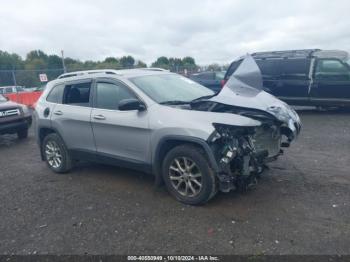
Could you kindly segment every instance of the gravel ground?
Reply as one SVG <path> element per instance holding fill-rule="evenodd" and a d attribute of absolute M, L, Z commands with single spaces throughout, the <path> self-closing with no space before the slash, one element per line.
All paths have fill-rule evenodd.
<path fill-rule="evenodd" d="M 269 169 L 262 178 L 257 188 L 246 193 L 221 193 L 206 205 L 199 207 L 186 206 L 174 200 L 164 188 L 154 189 L 153 178 L 142 173 L 114 167 L 86 163 L 78 166 L 71 173 L 64 175 L 53 174 L 40 159 L 39 152 L 32 133 L 27 141 L 19 141 L 12 135 L 0 136 L 0 254 L 255 254 L 350 254 L 350 168 L 350 113 L 337 112 L 300 111 L 304 127 L 298 141 L 291 146 L 279 160 L 271 164 Z"/>

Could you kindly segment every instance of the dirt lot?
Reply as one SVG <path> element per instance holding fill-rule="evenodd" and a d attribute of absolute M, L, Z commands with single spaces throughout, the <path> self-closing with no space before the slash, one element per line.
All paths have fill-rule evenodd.
<path fill-rule="evenodd" d="M 38 149 L 32 133 L 26 141 L 18 141 L 15 136 L 1 136 L 0 144 L 0 254 L 85 254 L 245 254 L 350 254 L 350 113 L 304 111 L 300 113 L 304 126 L 299 140 L 276 162 L 270 165 L 270 169 L 264 176 L 255 190 L 242 194 L 234 193 L 220 194 L 206 205 L 199 207 L 186 206 L 177 202 L 163 189 L 154 190 L 152 177 L 128 170 L 93 164 L 83 164 L 67 175 L 54 175 L 40 159 Z"/>

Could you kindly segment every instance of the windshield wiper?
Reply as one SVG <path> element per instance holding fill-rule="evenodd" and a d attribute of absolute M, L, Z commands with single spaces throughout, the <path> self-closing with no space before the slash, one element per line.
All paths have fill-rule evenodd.
<path fill-rule="evenodd" d="M 166 105 L 174 105 L 189 104 L 190 102 L 190 101 L 174 100 L 170 100 L 168 101 L 164 101 L 159 103 L 159 104 Z"/>
<path fill-rule="evenodd" d="M 203 100 L 209 99 L 217 95 L 220 91 L 218 91 L 211 95 L 202 96 L 192 100 L 191 103 L 192 103 Z"/>

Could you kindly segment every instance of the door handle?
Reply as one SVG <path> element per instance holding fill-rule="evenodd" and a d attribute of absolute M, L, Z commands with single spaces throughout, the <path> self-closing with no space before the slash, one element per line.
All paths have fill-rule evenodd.
<path fill-rule="evenodd" d="M 97 120 L 105 120 L 106 119 L 105 116 L 101 115 L 94 115 L 94 117 L 93 118 Z"/>
<path fill-rule="evenodd" d="M 54 114 L 57 115 L 63 115 L 63 112 L 59 110 L 57 111 L 55 111 Z"/>

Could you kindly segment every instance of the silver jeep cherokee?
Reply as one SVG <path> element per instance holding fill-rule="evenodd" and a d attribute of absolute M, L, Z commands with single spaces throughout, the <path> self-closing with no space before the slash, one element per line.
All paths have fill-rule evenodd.
<path fill-rule="evenodd" d="M 248 55 L 218 95 L 185 77 L 165 71 L 136 69 L 126 70 L 98 70 L 67 73 L 50 82 L 36 105 L 35 117 L 36 132 L 42 158 L 54 172 L 61 173 L 69 171 L 76 160 L 89 160 L 129 167 L 153 174 L 158 185 L 164 182 L 170 193 L 181 202 L 188 204 L 199 204 L 204 203 L 214 196 L 218 190 L 225 192 L 235 189 L 246 189 L 255 184 L 256 179 L 263 170 L 267 162 L 274 160 L 282 153 L 281 146 L 288 147 L 290 143 L 299 133 L 301 124 L 297 113 L 283 102 L 263 91 L 260 71 L 253 59 Z"/>

